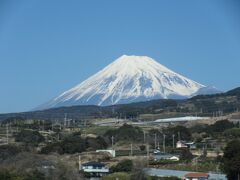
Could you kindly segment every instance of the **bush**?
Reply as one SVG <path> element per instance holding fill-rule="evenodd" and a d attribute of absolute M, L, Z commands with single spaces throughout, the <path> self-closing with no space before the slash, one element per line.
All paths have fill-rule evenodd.
<path fill-rule="evenodd" d="M 48 154 L 52 152 L 56 152 L 60 154 L 63 154 L 64 152 L 60 142 L 55 143 L 49 144 L 41 149 L 41 153 L 44 154 Z"/>
<path fill-rule="evenodd" d="M 0 146 L 0 161 L 3 160 L 4 160 L 16 155 L 22 151 L 22 149 L 17 146 L 13 145 L 4 145 Z"/>
<path fill-rule="evenodd" d="M 25 143 L 29 145 L 33 145 L 35 146 L 44 141 L 45 140 L 43 136 L 37 131 L 27 130 L 23 130 L 21 131 L 15 135 L 15 141 L 20 142 L 21 142 Z"/>
<path fill-rule="evenodd" d="M 64 139 L 60 144 L 62 148 L 63 152 L 63 153 L 67 153 L 71 154 L 79 152 L 81 152 L 85 151 L 86 147 L 85 142 L 85 140 L 81 138 L 82 137 L 78 134 L 75 134 L 71 135 Z"/>
<path fill-rule="evenodd" d="M 234 126 L 235 125 L 231 122 L 227 120 L 220 120 L 222 121 L 218 121 L 214 124 L 210 126 L 210 131 L 213 132 L 224 132 L 224 130 L 233 128 Z"/>
<path fill-rule="evenodd" d="M 240 136 L 240 128 L 233 128 L 231 129 L 227 129 L 224 133 L 225 136 L 228 137 L 233 138 L 231 137 L 235 138 L 239 138 Z"/>
<path fill-rule="evenodd" d="M 51 152 L 56 152 L 60 154 L 68 153 L 71 154 L 79 152 L 82 152 L 86 150 L 85 140 L 81 138 L 81 135 L 77 133 L 73 133 L 73 134 L 65 138 L 63 141 L 54 143 L 52 144 L 48 144 L 46 147 L 42 148 L 41 153 L 47 154 Z"/>
<path fill-rule="evenodd" d="M 146 147 L 145 145 L 140 145 L 139 147 L 141 151 L 145 151 Z"/>
<path fill-rule="evenodd" d="M 10 171 L 5 170 L 1 170 L 0 173 L 0 179 L 5 180 L 23 180 L 23 177 L 19 176 L 18 177 L 15 173 L 11 173 Z"/>
<path fill-rule="evenodd" d="M 33 171 L 33 172 L 26 174 L 24 180 L 45 180 L 45 178 L 44 174 L 36 170 Z"/>
<path fill-rule="evenodd" d="M 223 171 L 227 174 L 228 179 L 235 180 L 235 179 L 237 180 L 239 175 L 240 175 L 240 140 L 233 140 L 227 144 L 227 146 L 224 151 L 224 154 L 221 166 Z"/>
<path fill-rule="evenodd" d="M 64 139 L 60 142 L 52 143 L 53 144 L 48 144 L 46 147 L 42 148 L 41 153 L 46 154 L 53 152 L 56 152 L 60 154 L 68 153 L 69 154 L 80 153 L 84 151 L 86 151 L 86 149 L 90 149 L 94 150 L 99 149 L 104 149 L 107 147 L 107 143 L 105 141 L 102 137 L 92 138 L 88 137 L 85 139 L 82 138 L 80 133 L 73 133 Z"/>
<path fill-rule="evenodd" d="M 115 179 L 122 180 L 131 180 L 131 175 L 127 174 L 129 173 L 118 172 L 116 173 L 114 173 L 107 176 L 102 177 L 102 180 L 117 180 Z"/>
<path fill-rule="evenodd" d="M 181 139 L 186 141 L 190 141 L 192 137 L 192 135 L 189 129 L 183 126 L 177 125 L 179 126 L 173 127 L 171 127 L 164 130 L 164 134 L 166 135 L 166 141 L 168 145 L 171 145 L 172 141 L 172 136 L 174 133 L 176 138 L 178 137 L 178 133 L 180 133 Z"/>
<path fill-rule="evenodd" d="M 45 178 L 44 174 L 43 174 L 36 170 L 33 171 L 28 173 L 19 173 L 13 172 L 9 170 L 0 170 L 0 179 L 3 180 L 45 180 Z"/>
<path fill-rule="evenodd" d="M 131 172 L 133 168 L 133 164 L 132 160 L 124 160 L 120 162 L 117 164 L 117 165 L 110 168 L 110 172 Z"/>
<path fill-rule="evenodd" d="M 107 144 L 103 138 L 99 136 L 97 138 L 93 138 L 89 137 L 86 138 L 86 147 L 92 150 L 103 149 L 107 148 Z"/>
<path fill-rule="evenodd" d="M 132 126 L 127 124 L 124 124 L 124 125 L 117 129 L 112 130 L 108 130 L 104 135 L 104 137 L 106 137 L 111 143 L 111 137 L 114 136 L 114 140 L 117 142 L 118 141 L 138 141 L 142 140 L 143 136 L 143 130 L 142 132 L 141 128 Z"/>
<path fill-rule="evenodd" d="M 188 148 L 184 148 L 180 150 L 180 159 L 187 162 L 191 161 L 193 159 L 193 155 L 192 154 Z"/>

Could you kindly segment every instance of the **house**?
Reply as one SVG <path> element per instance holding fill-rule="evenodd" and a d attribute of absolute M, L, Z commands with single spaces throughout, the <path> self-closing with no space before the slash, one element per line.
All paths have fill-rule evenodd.
<path fill-rule="evenodd" d="M 155 161 L 164 160 L 177 161 L 181 160 L 180 159 L 178 155 L 167 154 L 163 153 L 159 153 L 154 155 L 154 159 Z"/>
<path fill-rule="evenodd" d="M 185 148 L 196 149 L 196 144 L 193 142 L 178 141 L 176 144 L 176 148 Z"/>
<path fill-rule="evenodd" d="M 156 150 L 155 149 L 153 153 L 156 155 L 160 153 L 161 153 L 161 151 L 157 149 Z"/>
<path fill-rule="evenodd" d="M 176 148 L 188 148 L 188 146 L 186 145 L 184 141 L 177 141 L 176 146 Z"/>
<path fill-rule="evenodd" d="M 209 174 L 205 173 L 187 173 L 186 175 L 185 173 L 184 180 L 208 180 L 209 176 Z"/>
<path fill-rule="evenodd" d="M 81 165 L 81 169 L 85 174 L 86 175 L 89 177 L 101 177 L 108 174 L 109 172 L 109 168 L 104 164 L 99 162 L 91 161 L 93 162 L 88 162 Z"/>
<path fill-rule="evenodd" d="M 188 146 L 188 148 L 192 149 L 196 149 L 196 144 L 193 142 L 189 142 L 184 144 Z"/>

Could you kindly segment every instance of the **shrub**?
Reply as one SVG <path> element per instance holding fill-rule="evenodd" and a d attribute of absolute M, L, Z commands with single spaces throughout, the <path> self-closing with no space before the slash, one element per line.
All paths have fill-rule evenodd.
<path fill-rule="evenodd" d="M 145 151 L 146 147 L 145 145 L 140 145 L 139 147 L 141 151 Z"/>
<path fill-rule="evenodd" d="M 143 136 L 143 130 L 142 132 L 141 128 L 132 126 L 127 124 L 124 124 L 124 125 L 117 129 L 112 130 L 108 130 L 104 135 L 109 141 L 111 141 L 111 137 L 114 136 L 115 141 L 122 141 L 120 140 L 127 141 L 138 141 L 142 140 Z"/>
<path fill-rule="evenodd" d="M 131 172 L 133 168 L 133 164 L 132 160 L 124 160 L 120 162 L 115 166 L 111 167 L 110 170 L 112 172 Z"/>
<path fill-rule="evenodd" d="M 181 160 L 189 162 L 190 161 L 193 159 L 193 155 L 192 154 L 188 148 L 184 148 L 180 150 L 180 156 Z"/>
<path fill-rule="evenodd" d="M 240 140 L 233 140 L 227 144 L 227 146 L 224 151 L 224 154 L 221 166 L 223 171 L 227 174 L 228 179 L 232 179 L 233 180 L 238 179 L 238 178 L 240 175 Z"/>
<path fill-rule="evenodd" d="M 21 142 L 25 143 L 29 145 L 33 145 L 35 146 L 44 141 L 45 140 L 43 136 L 37 131 L 27 130 L 23 130 L 21 131 L 15 135 L 15 141 L 20 142 Z"/>
<path fill-rule="evenodd" d="M 86 147 L 92 149 L 92 150 L 103 149 L 107 148 L 107 144 L 103 138 L 99 136 L 97 138 L 93 138 L 89 137 L 86 138 Z"/>
<path fill-rule="evenodd" d="M 0 147 L 0 161 L 3 160 L 8 159 L 8 158 L 16 155 L 22 151 L 22 149 L 17 146 L 13 145 L 3 145 L 1 146 Z"/>
<path fill-rule="evenodd" d="M 99 149 L 104 149 L 107 147 L 107 143 L 105 141 L 102 137 L 92 138 L 88 137 L 85 139 L 82 138 L 80 133 L 73 133 L 62 140 L 62 141 L 50 144 L 49 143 L 46 147 L 42 148 L 41 153 L 47 154 L 52 152 L 56 152 L 60 154 L 68 153 L 69 154 L 80 153 L 84 151 L 89 148 L 90 149 L 94 150 Z"/>
<path fill-rule="evenodd" d="M 231 137 L 238 138 L 240 137 L 240 128 L 233 128 L 231 129 L 227 129 L 224 133 L 224 135 L 231 138 Z"/>
<path fill-rule="evenodd" d="M 117 180 L 115 179 L 122 180 L 131 180 L 131 176 L 127 173 L 120 172 L 116 172 L 116 173 L 111 174 L 107 176 L 102 177 L 102 180 Z"/>

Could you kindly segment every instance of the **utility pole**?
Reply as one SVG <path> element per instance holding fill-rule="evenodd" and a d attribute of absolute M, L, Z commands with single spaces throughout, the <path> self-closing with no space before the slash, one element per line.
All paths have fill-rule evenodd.
<path fill-rule="evenodd" d="M 39 126 L 39 132 L 41 128 L 40 129 L 41 125 L 40 127 L 41 123 L 40 125 L 40 120 L 38 120 Z"/>
<path fill-rule="evenodd" d="M 149 140 L 148 135 L 147 133 L 147 140 L 146 145 L 147 159 L 147 167 L 149 164 L 149 145 L 148 138 Z"/>
<path fill-rule="evenodd" d="M 155 149 L 156 151 L 157 143 L 157 134 L 155 132 Z"/>
<path fill-rule="evenodd" d="M 9 133 L 8 124 L 6 124 L 6 133 L 7 141 L 7 145 L 9 142 Z"/>
<path fill-rule="evenodd" d="M 79 154 L 79 171 L 81 171 L 81 156 Z"/>
<path fill-rule="evenodd" d="M 175 134 L 172 135 L 173 141 L 173 150 L 175 146 Z"/>
<path fill-rule="evenodd" d="M 147 144 L 147 158 L 149 161 L 149 144 Z"/>
<path fill-rule="evenodd" d="M 178 131 L 178 140 L 181 141 L 180 131 L 179 133 Z"/>
<path fill-rule="evenodd" d="M 165 149 L 165 139 L 166 135 L 164 133 L 163 135 L 163 146 L 164 154 L 166 152 Z"/>
<path fill-rule="evenodd" d="M 12 124 L 10 120 L 9 127 L 9 132 L 12 133 L 12 131 L 11 124 Z"/>
<path fill-rule="evenodd" d="M 112 135 L 111 139 L 112 143 L 112 151 L 114 148 L 113 147 L 114 141 L 114 137 Z"/>
<path fill-rule="evenodd" d="M 67 113 L 63 114 L 65 115 L 64 120 L 64 128 L 66 128 L 67 115 Z"/>
<path fill-rule="evenodd" d="M 130 152 L 131 156 L 133 156 L 133 147 L 131 142 L 131 154 Z"/>
<path fill-rule="evenodd" d="M 114 116 L 115 112 L 115 109 L 113 105 L 112 109 L 112 113 Z"/>
<path fill-rule="evenodd" d="M 143 130 L 144 138 L 144 145 L 146 141 L 146 134 L 145 130 Z"/>

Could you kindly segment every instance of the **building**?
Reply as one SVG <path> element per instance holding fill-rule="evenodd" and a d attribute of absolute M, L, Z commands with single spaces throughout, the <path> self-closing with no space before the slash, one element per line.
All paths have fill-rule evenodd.
<path fill-rule="evenodd" d="M 192 149 L 196 149 L 196 144 L 193 142 L 189 142 L 184 144 L 188 146 L 188 148 Z"/>
<path fill-rule="evenodd" d="M 167 154 L 163 153 L 158 153 L 160 154 L 156 154 L 155 153 L 154 158 L 155 161 L 164 160 L 175 161 L 179 161 L 180 159 L 178 155 Z"/>
<path fill-rule="evenodd" d="M 196 144 L 193 142 L 178 141 L 176 144 L 176 148 L 185 148 L 196 149 Z"/>
<path fill-rule="evenodd" d="M 85 174 L 88 177 L 101 177 L 108 174 L 109 173 L 109 169 L 105 164 L 93 161 L 92 162 L 88 162 L 81 165 L 81 169 Z"/>
<path fill-rule="evenodd" d="M 185 173 L 184 180 L 208 180 L 209 176 L 209 174 L 205 173 L 187 173 L 186 175 Z"/>
<path fill-rule="evenodd" d="M 184 141 L 177 141 L 176 146 L 176 148 L 188 148 L 188 146 L 186 145 Z"/>
<path fill-rule="evenodd" d="M 186 177 L 184 176 L 186 175 L 193 172 L 184 171 L 174 170 L 167 169 L 153 168 L 145 168 L 144 171 L 147 175 L 157 177 L 178 177 L 180 179 L 185 180 Z M 211 172 L 207 174 L 209 175 L 208 180 L 228 180 L 225 174 L 213 173 L 212 174 Z M 198 175 L 205 174 L 206 173 L 200 173 L 199 171 Z M 206 179 L 206 176 L 202 177 L 201 175 L 201 178 Z M 191 177 L 197 179 L 198 176 L 196 177 Z M 196 173 L 195 171 L 194 175 Z"/>

